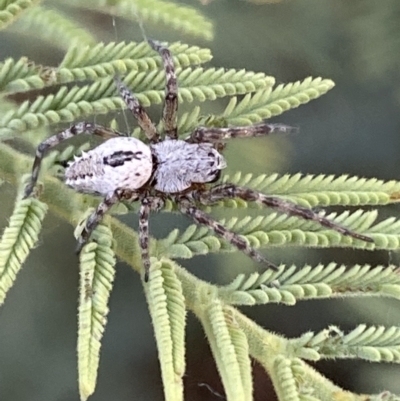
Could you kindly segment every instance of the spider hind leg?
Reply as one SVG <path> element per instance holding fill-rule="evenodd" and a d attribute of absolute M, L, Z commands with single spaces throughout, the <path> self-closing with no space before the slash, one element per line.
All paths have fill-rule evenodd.
<path fill-rule="evenodd" d="M 248 201 L 255 202 L 268 207 L 274 208 L 286 214 L 317 222 L 322 226 L 333 230 L 343 235 L 369 243 L 374 243 L 374 241 L 371 237 L 353 231 L 320 215 L 312 210 L 275 196 L 265 195 L 249 188 L 241 187 L 231 184 L 223 184 L 210 189 L 207 193 L 200 194 L 203 202 L 216 202 L 228 198 L 239 198 Z"/>
<path fill-rule="evenodd" d="M 183 200 L 177 200 L 178 206 L 181 212 L 193 218 L 198 223 L 208 227 L 228 242 L 257 262 L 264 264 L 267 268 L 276 271 L 280 269 L 274 264 L 265 259 L 264 256 L 251 246 L 239 235 L 233 232 L 213 219 L 208 215 L 187 201 Z"/>

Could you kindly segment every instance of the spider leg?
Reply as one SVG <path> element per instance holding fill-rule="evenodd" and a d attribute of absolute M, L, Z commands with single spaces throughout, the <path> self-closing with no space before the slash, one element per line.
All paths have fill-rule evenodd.
<path fill-rule="evenodd" d="M 248 201 L 252 201 L 268 207 L 274 208 L 286 214 L 317 222 L 322 226 L 333 230 L 343 235 L 369 243 L 373 243 L 374 241 L 371 237 L 357 233 L 330 220 L 316 213 L 310 209 L 303 207 L 289 201 L 273 196 L 265 195 L 251 189 L 230 184 L 223 184 L 210 189 L 208 193 L 199 194 L 200 202 L 214 202 L 228 198 L 239 198 Z"/>
<path fill-rule="evenodd" d="M 240 127 L 229 127 L 225 128 L 207 127 L 201 126 L 196 128 L 192 133 L 189 139 L 192 142 L 217 142 L 226 139 L 240 137 L 253 137 L 264 136 L 273 132 L 296 133 L 298 132 L 298 128 L 281 124 L 274 124 L 260 123 L 252 125 Z"/>
<path fill-rule="evenodd" d="M 142 259 L 145 271 L 144 280 L 147 283 L 149 279 L 150 264 L 149 247 L 149 216 L 151 211 L 160 209 L 163 205 L 163 201 L 159 198 L 155 197 L 150 197 L 146 198 L 143 198 L 141 204 L 139 211 L 139 239 Z"/>
<path fill-rule="evenodd" d="M 145 133 L 150 142 L 155 143 L 159 142 L 160 137 L 155 126 L 145 110 L 141 105 L 138 99 L 127 87 L 119 78 L 120 77 L 115 77 L 115 82 L 121 96 L 128 108 L 132 113 L 136 119 L 139 125 Z"/>
<path fill-rule="evenodd" d="M 96 124 L 88 122 L 80 122 L 59 133 L 48 138 L 38 145 L 36 152 L 31 175 L 30 180 L 26 187 L 25 186 L 24 198 L 30 196 L 37 181 L 39 174 L 42 161 L 47 151 L 55 146 L 68 139 L 81 134 L 96 135 L 106 139 L 118 136 L 123 136 L 123 134 Z"/>
<path fill-rule="evenodd" d="M 148 283 L 149 277 L 150 266 L 149 247 L 149 223 L 150 205 L 144 202 L 143 200 L 139 210 L 139 239 L 141 251 L 142 261 L 144 266 L 145 272 L 144 281 Z"/>
<path fill-rule="evenodd" d="M 91 214 L 87 220 L 84 228 L 78 240 L 76 249 L 76 253 L 79 254 L 84 246 L 86 245 L 93 231 L 97 226 L 112 206 L 120 201 L 121 197 L 121 191 L 117 189 L 117 190 L 110 194 L 106 196 L 103 200 L 98 206 L 96 210 Z"/>
<path fill-rule="evenodd" d="M 165 100 L 163 112 L 163 116 L 165 131 L 166 135 L 171 139 L 178 139 L 177 130 L 177 121 L 178 99 L 178 92 L 177 81 L 173 59 L 170 50 L 157 41 L 147 40 L 151 47 L 161 55 L 164 67 L 166 78 Z"/>
<path fill-rule="evenodd" d="M 178 206 L 181 212 L 193 218 L 198 223 L 208 227 L 220 236 L 250 257 L 254 260 L 267 266 L 267 268 L 277 271 L 278 267 L 264 258 L 261 254 L 248 244 L 242 237 L 220 224 L 211 217 L 187 201 L 181 199 L 177 199 Z"/>

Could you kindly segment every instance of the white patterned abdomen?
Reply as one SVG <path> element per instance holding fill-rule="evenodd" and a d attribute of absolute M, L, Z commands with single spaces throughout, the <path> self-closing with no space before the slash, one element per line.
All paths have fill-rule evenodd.
<path fill-rule="evenodd" d="M 65 176 L 66 184 L 80 192 L 100 194 L 104 196 L 112 193 L 117 189 L 135 190 L 143 186 L 151 177 L 153 164 L 150 148 L 138 139 L 129 137 L 117 137 L 108 140 L 74 160 L 67 168 L 65 172 Z"/>

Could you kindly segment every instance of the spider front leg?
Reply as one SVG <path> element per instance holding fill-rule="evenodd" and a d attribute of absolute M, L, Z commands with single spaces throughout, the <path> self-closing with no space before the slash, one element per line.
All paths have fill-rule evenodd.
<path fill-rule="evenodd" d="M 156 143 L 160 141 L 160 136 L 155 126 L 148 115 L 145 109 L 143 108 L 138 99 L 119 78 L 120 77 L 115 77 L 115 82 L 121 96 L 128 108 L 136 119 L 139 125 L 145 133 L 147 137 L 152 143 Z"/>
<path fill-rule="evenodd" d="M 142 199 L 141 206 L 139 210 L 139 239 L 141 251 L 142 260 L 145 270 L 144 281 L 148 283 L 149 277 L 150 266 L 149 247 L 149 216 L 151 211 L 159 210 L 163 206 L 163 202 L 161 198 L 155 197 L 148 197 Z"/>
<path fill-rule="evenodd" d="M 163 111 L 163 117 L 165 132 L 170 139 L 178 139 L 177 128 L 178 95 L 177 79 L 173 59 L 170 50 L 157 41 L 147 40 L 151 47 L 161 55 L 164 67 L 166 77 L 165 100 Z"/>
<path fill-rule="evenodd" d="M 218 142 L 225 139 L 241 137 L 253 137 L 264 136 L 273 132 L 296 133 L 298 132 L 298 128 L 281 124 L 274 124 L 260 123 L 254 125 L 239 127 L 215 128 L 217 127 L 197 127 L 192 133 L 189 139 L 190 142 Z"/>
<path fill-rule="evenodd" d="M 118 189 L 111 194 L 107 195 L 104 199 L 98 206 L 96 210 L 91 214 L 87 220 L 84 228 L 78 240 L 76 249 L 76 253 L 79 254 L 84 246 L 86 245 L 93 231 L 113 205 L 117 203 L 122 199 L 123 195 L 123 191 Z"/>
<path fill-rule="evenodd" d="M 24 199 L 30 196 L 37 181 L 39 174 L 42 161 L 47 151 L 55 146 L 68 139 L 81 134 L 96 135 L 106 139 L 118 136 L 122 136 L 124 135 L 114 130 L 109 129 L 99 125 L 87 122 L 81 122 L 71 126 L 71 127 L 57 134 L 50 137 L 41 143 L 37 148 L 31 175 L 30 180 L 26 187 L 25 186 Z"/>
<path fill-rule="evenodd" d="M 189 201 L 181 199 L 177 199 L 178 206 L 181 212 L 193 218 L 198 223 L 208 227 L 221 237 L 257 262 L 262 263 L 271 269 L 277 271 L 278 267 L 264 258 L 261 254 L 252 247 L 241 237 L 216 221 L 211 217 L 190 203 Z"/>
<path fill-rule="evenodd" d="M 278 197 L 265 195 L 251 189 L 230 184 L 223 184 L 210 189 L 209 192 L 206 192 L 199 194 L 201 203 L 210 202 L 216 202 L 228 198 L 237 198 L 258 203 L 268 207 L 274 208 L 286 214 L 317 222 L 322 226 L 333 230 L 343 235 L 369 243 L 373 243 L 374 241 L 371 237 L 357 233 L 330 220 L 316 213 L 310 209 L 305 208 L 296 204 Z"/>

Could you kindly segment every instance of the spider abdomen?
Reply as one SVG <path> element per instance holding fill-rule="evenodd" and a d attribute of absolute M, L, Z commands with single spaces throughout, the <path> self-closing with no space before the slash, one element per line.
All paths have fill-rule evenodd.
<path fill-rule="evenodd" d="M 154 175 L 154 188 L 159 191 L 166 193 L 177 193 L 183 191 L 188 188 L 194 183 L 205 183 L 212 182 L 219 174 L 220 170 L 226 167 L 226 163 L 223 157 L 214 147 L 212 143 L 189 143 L 182 140 L 177 140 L 173 139 L 153 144 L 151 147 L 157 161 L 157 166 Z"/>
<path fill-rule="evenodd" d="M 151 175 L 153 166 L 151 152 L 150 148 L 146 144 L 135 138 L 123 137 L 109 139 L 100 145 L 77 158 L 66 168 L 65 175 L 66 184 L 80 192 L 101 194 L 105 196 L 113 193 L 117 189 L 135 190 L 143 186 L 149 179 Z"/>

